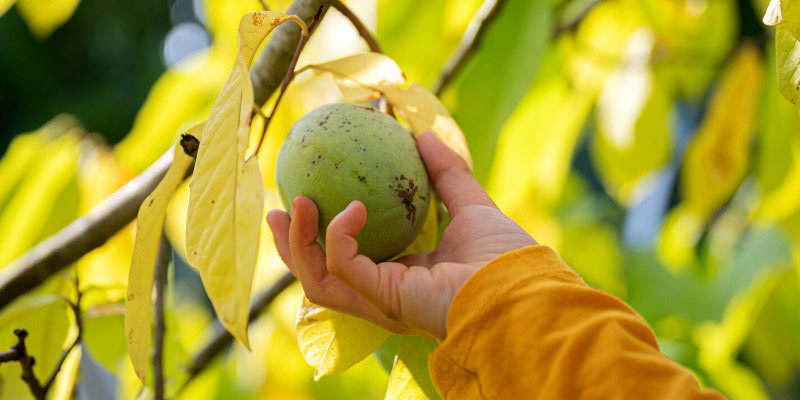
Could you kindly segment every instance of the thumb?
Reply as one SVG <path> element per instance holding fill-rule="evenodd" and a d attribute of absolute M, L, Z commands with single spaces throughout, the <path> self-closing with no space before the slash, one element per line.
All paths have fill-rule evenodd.
<path fill-rule="evenodd" d="M 462 208 L 469 205 L 484 205 L 497 208 L 477 181 L 464 159 L 452 150 L 432 133 L 426 132 L 417 138 L 417 145 L 427 170 L 429 177 L 436 192 L 447 208 L 451 217 L 455 217 Z"/>

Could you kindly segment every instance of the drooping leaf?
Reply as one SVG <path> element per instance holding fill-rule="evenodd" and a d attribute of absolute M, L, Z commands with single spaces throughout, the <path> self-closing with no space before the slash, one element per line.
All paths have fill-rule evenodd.
<path fill-rule="evenodd" d="M 16 7 L 20 14 L 27 24 L 32 33 L 36 36 L 41 39 L 47 38 L 52 32 L 66 22 L 72 15 L 79 4 L 80 0 L 17 0 Z"/>
<path fill-rule="evenodd" d="M 542 0 L 508 1 L 486 31 L 479 48 L 462 73 L 453 84 L 454 95 L 452 104 L 453 116 L 463 130 L 474 160 L 474 173 L 480 182 L 486 181 L 500 130 L 525 94 L 536 76 L 538 66 L 551 32 L 550 1 Z"/>
<path fill-rule="evenodd" d="M 441 398 L 433 383 L 428 366 L 428 358 L 438 345 L 436 340 L 415 336 L 408 336 L 392 335 L 389 341 L 396 342 L 396 351 L 386 394 L 383 400 L 435 400 Z"/>
<path fill-rule="evenodd" d="M 156 188 L 145 200 L 140 208 L 137 219 L 137 228 L 132 260 L 129 272 L 127 293 L 125 305 L 125 336 L 129 354 L 137 375 L 144 383 L 148 362 L 148 356 L 151 349 L 151 326 L 152 306 L 151 293 L 153 285 L 155 267 L 159 250 L 167 204 L 172 194 L 181 183 L 193 159 L 185 154 L 179 143 L 173 151 L 174 157 L 171 165 L 165 176 Z M 201 131 L 203 124 L 193 128 L 189 133 Z"/>
<path fill-rule="evenodd" d="M 315 369 L 315 379 L 346 370 L 376 350 L 390 335 L 388 331 L 359 318 L 339 313 L 313 304 L 303 297 L 303 301 L 298 311 L 296 336 L 302 353 L 307 363 Z"/>
<path fill-rule="evenodd" d="M 318 73 L 328 72 L 332 73 L 343 92 L 359 96 L 365 92 L 354 91 L 352 85 L 356 83 L 374 91 L 380 92 L 395 109 L 409 124 L 416 135 L 430 130 L 446 144 L 466 160 L 471 165 L 471 157 L 461 129 L 438 99 L 431 93 L 416 83 L 407 84 L 399 79 L 403 74 L 393 61 L 385 55 L 370 53 L 361 53 L 320 64 L 312 64 L 298 70 L 298 73 L 310 68 Z"/>
<path fill-rule="evenodd" d="M 781 5 L 783 22 L 778 25 L 776 29 L 775 41 L 778 87 L 782 95 L 796 107 L 800 107 L 800 71 L 800 46 L 797 45 L 800 41 L 800 2 L 782 0 Z"/>
<path fill-rule="evenodd" d="M 203 130 L 198 136 L 200 144 L 190 189 L 186 244 L 188 261 L 199 270 L 204 287 L 222 324 L 240 342 L 248 346 L 247 331 L 249 303 L 253 276 L 257 258 L 259 232 L 263 207 L 263 187 L 256 154 L 246 159 L 246 153 L 250 138 L 249 122 L 254 103 L 249 68 L 256 50 L 267 35 L 273 28 L 286 21 L 295 21 L 307 31 L 299 18 L 281 13 L 268 11 L 246 14 L 239 22 L 239 50 L 230 76 L 216 100 Z"/>

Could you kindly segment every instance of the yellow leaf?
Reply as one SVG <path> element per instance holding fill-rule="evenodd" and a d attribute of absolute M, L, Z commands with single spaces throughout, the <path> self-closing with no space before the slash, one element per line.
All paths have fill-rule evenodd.
<path fill-rule="evenodd" d="M 0 349 L 7 350 L 18 341 L 13 332 L 17 328 L 26 329 L 29 334 L 26 340 L 27 351 L 36 359 L 33 369 L 34 374 L 41 380 L 51 374 L 67 343 L 75 338 L 69 335 L 70 325 L 69 310 L 66 302 L 60 296 L 52 295 L 35 295 L 24 297 L 5 309 L 0 314 Z M 19 363 L 14 362 L 0 363 L 0 399 L 25 399 L 32 398 L 29 387 L 20 378 L 22 372 Z"/>
<path fill-rule="evenodd" d="M 766 25 L 772 26 L 777 25 L 783 22 L 783 17 L 782 13 L 781 0 L 771 0 L 762 21 Z"/>
<path fill-rule="evenodd" d="M 17 0 L 0 0 L 0 16 L 2 16 L 16 1 Z"/>
<path fill-rule="evenodd" d="M 0 216 L 0 235 L 3 239 L 0 243 L 0 266 L 5 265 L 22 254 L 39 240 L 42 231 L 47 227 L 51 214 L 59 209 L 58 197 L 74 179 L 78 160 L 79 138 L 77 134 L 68 133 L 59 137 L 38 150 L 40 161 L 35 165 L 29 167 L 26 176 L 17 189 Z"/>
<path fill-rule="evenodd" d="M 400 341 L 389 378 L 388 385 L 384 400 L 429 400 L 442 399 L 433 384 L 428 367 L 428 358 L 430 354 L 437 346 L 437 342 L 431 339 L 413 336 L 396 336 L 392 338 Z"/>
<path fill-rule="evenodd" d="M 595 90 L 575 90 L 564 77 L 557 76 L 534 85 L 502 128 L 498 141 L 497 150 L 489 176 L 488 191 L 501 209 L 510 212 L 519 209 L 531 208 L 533 199 L 538 205 L 546 208 L 555 205 L 561 197 L 570 168 L 573 152 L 596 94 Z M 531 129 L 532 126 L 546 126 L 548 129 Z"/>
<path fill-rule="evenodd" d="M 682 170 L 682 180 L 681 185 L 684 201 L 704 220 L 734 193 L 744 175 L 750 158 L 750 145 L 753 134 L 762 75 L 761 55 L 753 44 L 746 44 L 739 50 L 728 71 L 721 79 L 720 85 L 713 97 L 705 118 L 688 147 Z"/>
<path fill-rule="evenodd" d="M 190 57 L 178 66 L 165 72 L 151 88 L 144 103 L 138 112 L 131 130 L 122 141 L 115 146 L 114 151 L 119 161 L 136 173 L 141 172 L 150 165 L 174 144 L 177 133 L 193 126 L 206 115 L 227 74 L 230 63 L 227 50 L 214 44 L 208 52 L 202 52 Z"/>
<path fill-rule="evenodd" d="M 140 208 L 137 219 L 137 228 L 132 260 L 129 272 L 127 295 L 125 305 L 125 336 L 130 356 L 136 373 L 143 382 L 145 381 L 151 338 L 151 319 L 152 309 L 151 292 L 153 284 L 155 266 L 157 259 L 167 205 L 172 194 L 181 183 L 193 159 L 184 153 L 180 145 L 175 145 L 173 162 L 165 176 L 156 188 L 145 200 Z M 202 124 L 193 128 L 190 132 L 196 132 L 202 129 Z"/>
<path fill-rule="evenodd" d="M 389 332 L 362 319 L 339 313 L 313 304 L 303 297 L 303 301 L 298 311 L 296 336 L 303 356 L 307 363 L 315 369 L 315 379 L 346 370 L 372 353 L 390 336 Z"/>
<path fill-rule="evenodd" d="M 17 9 L 33 34 L 41 39 L 48 37 L 52 32 L 63 24 L 70 18 L 81 0 L 17 0 Z"/>
<path fill-rule="evenodd" d="M 249 302 L 254 269 L 256 264 L 263 206 L 263 186 L 256 156 L 245 159 L 249 140 L 249 123 L 254 101 L 249 69 L 254 54 L 261 42 L 273 28 L 286 21 L 294 21 L 301 25 L 306 35 L 305 24 L 295 16 L 288 16 L 282 13 L 268 11 L 246 14 L 239 22 L 239 49 L 231 74 L 216 100 L 204 129 L 199 135 L 200 145 L 190 188 L 186 243 L 188 262 L 199 270 L 204 287 L 221 322 L 232 335 L 248 348 L 247 330 Z"/>
<path fill-rule="evenodd" d="M 333 74 L 336 82 L 343 94 L 351 100 L 359 100 L 359 96 L 369 92 L 353 89 L 356 84 L 383 94 L 387 100 L 408 123 L 416 135 L 429 131 L 433 132 L 446 144 L 465 159 L 469 165 L 472 165 L 471 157 L 462 131 L 438 98 L 421 86 L 415 83 L 407 84 L 404 75 L 395 62 L 386 56 L 378 53 L 361 53 L 324 63 L 309 65 L 297 71 L 301 72 L 311 68 L 318 73 L 329 72 Z"/>
<path fill-rule="evenodd" d="M 128 278 L 128 270 L 133 251 L 134 233 L 133 224 L 129 224 L 110 238 L 100 247 L 83 256 L 76 265 L 82 291 L 88 287 L 103 288 L 124 288 Z M 81 215 L 85 214 L 116 190 L 135 176 L 121 164 L 107 148 L 98 146 L 82 156 L 82 160 L 78 173 L 78 183 L 80 194 L 80 206 L 79 211 Z M 124 292 L 117 289 L 115 295 L 120 297 L 111 301 L 124 299 Z"/>
<path fill-rule="evenodd" d="M 598 100 L 597 111 L 597 128 L 591 148 L 593 159 L 607 192 L 620 204 L 627 205 L 635 204 L 650 193 L 652 185 L 647 185 L 648 179 L 665 166 L 670 159 L 672 151 L 671 141 L 670 112 L 672 105 L 671 89 L 660 76 L 654 73 L 645 65 L 640 67 L 632 66 L 624 67 L 607 79 L 605 86 Z"/>
<path fill-rule="evenodd" d="M 797 212 L 800 208 L 800 138 L 796 138 L 791 145 L 792 155 L 792 161 L 780 185 L 765 196 L 755 211 L 753 218 L 765 222 L 775 222 L 788 217 Z"/>

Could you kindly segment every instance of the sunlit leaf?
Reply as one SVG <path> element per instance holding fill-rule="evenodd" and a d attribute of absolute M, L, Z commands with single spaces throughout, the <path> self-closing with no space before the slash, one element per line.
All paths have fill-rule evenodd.
<path fill-rule="evenodd" d="M 343 314 L 312 304 L 304 297 L 298 312 L 297 323 L 297 339 L 302 353 L 307 363 L 315 369 L 315 379 L 346 370 L 376 350 L 389 336 L 389 332 L 366 321 L 355 317 Z"/>
<path fill-rule="evenodd" d="M 776 29 L 775 41 L 778 87 L 782 95 L 797 107 L 800 107 L 800 46 L 797 45 L 800 40 L 800 2 L 796 1 L 792 1 L 787 4 L 782 3 L 782 14 L 784 17 L 784 22 L 778 25 Z"/>
<path fill-rule="evenodd" d="M 560 198 L 570 169 L 573 154 L 589 111 L 598 91 L 592 89 L 572 87 L 562 71 L 564 55 L 570 48 L 562 41 L 547 52 L 542 64 L 538 78 L 503 127 L 498 140 L 496 153 L 489 176 L 487 189 L 500 208 L 507 212 L 532 207 L 531 201 L 545 208 L 555 205 Z M 530 129 L 540 125 L 543 129 Z"/>
<path fill-rule="evenodd" d="M 698 360 L 700 364 L 718 386 L 733 398 L 765 399 L 769 397 L 763 384 L 754 372 L 734 361 L 737 352 L 753 327 L 773 291 L 781 278 L 783 271 L 774 271 L 756 281 L 753 286 L 744 294 L 733 299 L 727 307 L 721 323 L 710 323 L 699 326 L 695 334 L 699 349 Z"/>
<path fill-rule="evenodd" d="M 69 325 L 69 310 L 65 301 L 60 296 L 42 295 L 37 295 L 24 298 L 18 302 L 6 308 L 0 316 L 0 349 L 7 350 L 17 342 L 17 338 L 13 333 L 14 329 L 26 329 L 29 334 L 26 340 L 26 347 L 30 355 L 34 357 L 36 362 L 33 367 L 34 374 L 38 377 L 49 377 L 62 353 L 67 341 L 73 338 L 68 337 Z M 7 399 L 20 399 L 29 398 L 30 392 L 28 387 L 20 377 L 22 373 L 19 363 L 13 362 L 0 363 L 0 398 Z"/>
<path fill-rule="evenodd" d="M 644 64 L 629 60 L 630 65 L 623 66 L 607 79 L 596 108 L 597 130 L 592 142 L 592 157 L 608 193 L 622 205 L 635 204 L 651 192 L 646 182 L 670 160 L 672 148 L 670 114 L 672 103 L 671 89 L 663 78 L 658 76 Z M 640 37 L 640 30 L 631 40 L 632 45 L 637 43 L 645 48 L 653 45 L 653 37 L 633 40 Z M 639 49 L 634 54 L 646 54 L 650 51 Z"/>
<path fill-rule="evenodd" d="M 230 55 L 221 47 L 212 46 L 207 52 L 201 52 L 188 58 L 178 66 L 165 72 L 151 88 L 134 121 L 133 127 L 123 140 L 114 147 L 115 156 L 125 166 L 137 173 L 143 171 L 171 147 L 179 133 L 199 122 L 206 116 L 229 71 L 230 65 Z"/>
<path fill-rule="evenodd" d="M 695 246 L 708 219 L 737 189 L 747 170 L 750 160 L 750 147 L 754 133 L 757 101 L 762 79 L 762 67 L 759 51 L 751 44 L 744 44 L 735 57 L 716 91 L 703 121 L 688 146 L 681 172 L 681 194 L 684 201 L 668 215 L 659 239 L 658 252 L 662 259 L 672 268 L 683 269 L 691 262 Z"/>
<path fill-rule="evenodd" d="M 312 69 L 319 73 L 328 72 L 340 77 L 336 82 L 347 86 L 344 92 L 351 91 L 350 84 L 355 83 L 379 92 L 385 96 L 388 102 L 394 106 L 396 112 L 408 122 L 415 134 L 420 134 L 427 131 L 433 132 L 446 144 L 465 159 L 471 166 L 471 157 L 462 132 L 458 125 L 438 99 L 431 93 L 416 83 L 407 84 L 398 82 L 399 74 L 395 63 L 384 55 L 368 53 L 363 53 L 320 64 L 311 64 L 299 70 Z"/>
<path fill-rule="evenodd" d="M 397 341 L 394 362 L 389 378 L 387 391 L 384 400 L 429 400 L 442 399 L 433 384 L 428 366 L 428 358 L 438 344 L 436 340 L 415 336 L 407 336 L 393 335 L 389 340 Z"/>
<path fill-rule="evenodd" d="M 765 25 L 773 26 L 779 24 L 783 22 L 782 7 L 781 3 L 788 0 L 770 0 L 768 7 L 762 20 Z"/>
<path fill-rule="evenodd" d="M 132 255 L 134 238 L 134 224 L 130 224 L 110 238 L 100 247 L 90 252 L 81 258 L 77 266 L 79 279 L 82 289 L 89 287 L 125 287 L 128 277 L 128 269 Z M 84 155 L 78 171 L 78 183 L 80 194 L 80 215 L 85 214 L 128 181 L 133 178 L 133 174 L 125 168 L 119 162 L 109 150 L 101 146 L 97 146 Z M 124 292 L 118 291 L 118 301 L 124 298 Z"/>
<path fill-rule="evenodd" d="M 452 107 L 454 117 L 464 131 L 474 162 L 474 173 L 480 182 L 486 181 L 500 130 L 528 89 L 535 78 L 538 66 L 551 32 L 550 1 L 545 0 L 507 1 L 481 39 L 481 45 L 462 73 L 453 84 L 453 96 Z"/>
<path fill-rule="evenodd" d="M 637 2 L 658 38 L 658 62 L 652 64 L 664 80 L 672 81 L 678 94 L 693 100 L 700 101 L 713 77 L 717 75 L 719 65 L 729 54 L 736 42 L 739 28 L 739 12 L 736 3 L 728 1 L 683 1 L 646 0 Z"/>
<path fill-rule="evenodd" d="M 129 353 L 137 375 L 144 382 L 146 375 L 148 357 L 150 350 L 152 305 L 151 294 L 167 204 L 172 194 L 181 183 L 193 160 L 190 156 L 186 155 L 180 145 L 175 145 L 173 162 L 164 178 L 155 189 L 145 200 L 140 208 L 137 219 L 137 231 L 128 281 L 127 295 L 125 305 L 125 336 Z M 189 132 L 196 132 L 202 130 L 203 125 L 198 125 Z"/>
<path fill-rule="evenodd" d="M 2 16 L 13 4 L 18 0 L 0 0 L 0 16 Z"/>
<path fill-rule="evenodd" d="M 79 373 L 82 355 L 82 347 L 77 346 L 69 352 L 50 390 L 50 400 L 71 400 L 76 389 L 78 382 Z"/>
<path fill-rule="evenodd" d="M 33 34 L 41 39 L 48 37 L 52 32 L 63 24 L 70 18 L 81 0 L 17 0 L 16 7 L 20 14 L 27 24 Z"/>
<path fill-rule="evenodd" d="M 685 201 L 704 218 L 712 212 L 733 193 L 744 175 L 749 159 L 750 144 L 754 131 L 756 104 L 761 84 L 762 67 L 758 50 L 752 45 L 744 45 L 737 54 L 714 96 L 706 116 L 688 148 L 683 168 L 682 191 Z"/>
<path fill-rule="evenodd" d="M 68 208 L 61 208 L 57 202 L 61 193 L 68 188 L 75 176 L 79 150 L 78 146 L 79 138 L 77 134 L 68 133 L 61 136 L 39 149 L 39 154 L 43 155 L 35 166 L 31 167 L 0 216 L 0 235 L 3 239 L 0 243 L 0 265 L 5 265 L 22 254 L 39 240 L 43 230 L 49 225 L 52 212 L 68 211 Z"/>
<path fill-rule="evenodd" d="M 286 21 L 294 21 L 306 27 L 299 18 L 276 12 L 247 13 L 239 22 L 239 51 L 229 78 L 214 104 L 205 127 L 198 136 L 200 145 L 193 175 L 189 185 L 190 192 L 187 225 L 186 250 L 189 263 L 198 269 L 205 289 L 221 322 L 235 338 L 248 347 L 247 335 L 248 313 L 252 280 L 258 253 L 258 240 L 263 208 L 263 186 L 256 155 L 245 159 L 250 137 L 249 122 L 253 107 L 253 88 L 250 81 L 249 68 L 256 50 L 261 42 L 273 28 Z"/>

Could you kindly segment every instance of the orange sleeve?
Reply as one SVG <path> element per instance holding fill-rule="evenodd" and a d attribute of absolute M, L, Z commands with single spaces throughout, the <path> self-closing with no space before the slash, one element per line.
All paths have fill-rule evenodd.
<path fill-rule="evenodd" d="M 448 399 L 571 399 L 575 398 L 622 399 L 722 399 L 721 394 L 700 388 L 691 372 L 660 353 L 654 334 L 643 318 L 619 299 L 589 287 L 549 247 L 531 246 L 498 257 L 472 276 L 459 291 L 450 306 L 447 322 L 447 337 L 429 358 L 431 374 L 437 389 Z"/>

